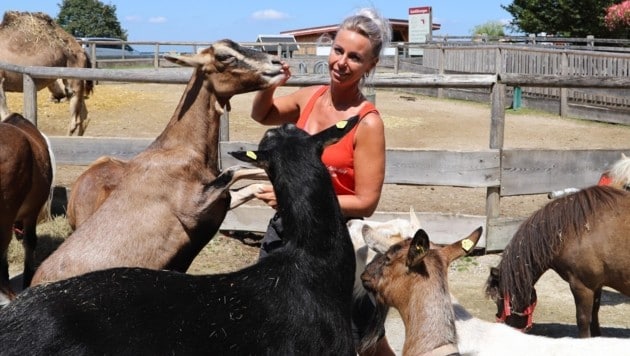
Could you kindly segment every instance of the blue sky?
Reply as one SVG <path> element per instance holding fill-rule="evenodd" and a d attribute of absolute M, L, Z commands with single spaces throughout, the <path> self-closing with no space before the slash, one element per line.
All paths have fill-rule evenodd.
<path fill-rule="evenodd" d="M 135 0 L 101 0 L 106 4 L 115 5 L 118 18 L 123 28 L 127 30 L 129 41 L 213 41 L 224 38 L 228 38 L 242 42 L 254 42 L 258 34 L 277 34 L 282 31 L 336 24 L 360 7 L 375 6 L 386 18 L 407 19 L 409 7 L 431 6 L 433 11 L 433 22 L 441 24 L 442 28 L 433 34 L 440 35 L 467 36 L 475 26 L 491 21 L 509 21 L 512 16 L 500 7 L 511 4 L 511 0 L 493 0 L 477 1 L 455 0 L 440 0 L 432 4 L 414 1 L 390 0 L 342 0 L 294 1 L 264 0 L 252 1 L 234 0 L 228 1 L 168 0 L 139 1 Z M 56 18 L 61 0 L 0 0 L 0 10 L 42 11 Z"/>

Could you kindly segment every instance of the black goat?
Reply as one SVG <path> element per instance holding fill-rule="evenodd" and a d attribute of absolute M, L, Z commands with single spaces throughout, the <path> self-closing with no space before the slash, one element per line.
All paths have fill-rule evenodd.
<path fill-rule="evenodd" d="M 233 273 L 197 276 L 174 272 L 134 268 L 116 268 L 92 272 L 72 278 L 29 288 L 0 312 L 0 355 L 100 354 L 123 355 L 354 355 L 350 318 L 355 262 L 352 244 L 326 168 L 320 160 L 324 145 L 336 141 L 358 123 L 355 117 L 312 136 L 292 125 L 268 130 L 260 143 L 258 152 L 233 152 L 234 157 L 252 162 L 267 172 L 276 192 L 280 215 L 284 223 L 286 244 L 256 264 Z"/>

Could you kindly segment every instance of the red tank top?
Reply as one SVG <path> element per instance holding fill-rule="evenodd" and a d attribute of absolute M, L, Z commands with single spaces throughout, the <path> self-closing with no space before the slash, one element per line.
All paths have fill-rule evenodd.
<path fill-rule="evenodd" d="M 331 175 L 333 186 L 337 195 L 355 195 L 354 166 L 354 161 L 353 157 L 354 149 L 354 140 L 358 124 L 353 129 L 344 136 L 341 140 L 325 149 L 322 156 L 322 160 L 328 169 Z M 309 100 L 297 121 L 296 126 L 303 129 L 307 122 L 316 101 L 320 97 L 330 88 L 326 85 L 319 88 Z M 368 113 L 375 112 L 379 113 L 376 108 L 371 102 L 367 102 L 362 108 L 359 113 L 359 123 Z"/>

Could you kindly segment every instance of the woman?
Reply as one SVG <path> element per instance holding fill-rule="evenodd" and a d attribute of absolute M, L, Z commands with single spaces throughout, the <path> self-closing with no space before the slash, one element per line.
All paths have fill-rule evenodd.
<path fill-rule="evenodd" d="M 369 217 L 374 213 L 379 201 L 385 173 L 385 145 L 384 126 L 380 115 L 373 104 L 367 101 L 361 90 L 363 82 L 375 69 L 384 48 L 390 40 L 391 32 L 388 22 L 372 9 L 363 9 L 342 21 L 335 37 L 328 60 L 330 79 L 329 85 L 304 87 L 288 95 L 274 98 L 275 87 L 260 91 L 255 95 L 251 115 L 253 119 L 264 125 L 277 125 L 292 122 L 312 135 L 340 121 L 356 115 L 360 116 L 360 123 L 339 142 L 326 148 L 321 159 L 329 169 L 342 212 L 347 219 Z M 282 244 L 281 236 L 282 232 L 281 222 L 274 216 L 262 242 L 261 257 Z M 366 302 L 366 308 L 352 312 L 363 322 L 353 317 L 354 324 L 365 324 L 375 307 L 370 302 Z M 274 209 L 278 206 L 273 189 L 270 185 L 256 196 Z M 394 355 L 384 336 L 377 343 L 374 355 Z M 357 325 L 357 338 L 361 338 L 364 325 Z M 285 64 L 284 69 L 286 76 L 285 83 L 290 76 L 289 66 Z"/>

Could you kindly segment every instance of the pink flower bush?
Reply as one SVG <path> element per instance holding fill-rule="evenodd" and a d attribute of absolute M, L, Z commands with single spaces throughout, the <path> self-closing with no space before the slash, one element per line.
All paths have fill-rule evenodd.
<path fill-rule="evenodd" d="M 618 29 L 626 29 L 630 28 L 630 0 L 626 0 L 620 3 L 611 6 L 607 9 L 607 13 L 604 19 L 605 24 L 608 29 L 612 31 Z"/>

